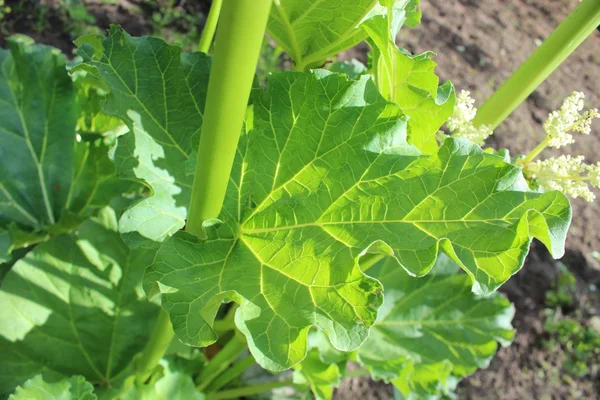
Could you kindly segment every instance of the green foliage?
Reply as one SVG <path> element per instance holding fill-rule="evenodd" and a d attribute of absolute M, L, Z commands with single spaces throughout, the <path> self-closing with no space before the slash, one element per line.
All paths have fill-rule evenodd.
<path fill-rule="evenodd" d="M 21 386 L 17 387 L 14 394 L 9 397 L 10 400 L 96 400 L 97 396 L 93 393 L 94 387 L 81 376 L 74 376 L 70 378 L 66 378 L 55 382 L 47 382 L 42 375 L 38 375 L 28 380 Z"/>
<path fill-rule="evenodd" d="M 520 171 L 466 142 L 448 140 L 438 154 L 420 157 L 405 141 L 406 123 L 398 119 L 398 108 L 378 97 L 367 79 L 352 81 L 330 74 L 284 74 L 271 77 L 268 92 L 255 92 L 252 130 L 242 138 L 217 236 L 204 242 L 180 232 L 164 242 L 146 276 L 146 290 L 150 293 L 162 292 L 162 305 L 171 315 L 178 338 L 189 345 L 205 346 L 217 340 L 211 328 L 218 303 L 231 298 L 242 305 L 236 315 L 236 325 L 243 332 L 258 363 L 271 370 L 286 369 L 303 359 L 306 352 L 306 333 L 313 324 L 325 330 L 336 348 L 348 351 L 356 349 L 364 341 L 382 298 L 380 284 L 360 273 L 357 262 L 360 254 L 372 245 L 394 256 L 409 273 L 422 276 L 431 269 L 441 246 L 475 279 L 474 289 L 489 294 L 521 267 L 533 234 L 559 255 L 562 241 L 555 236 L 566 229 L 569 219 L 568 201 L 557 192 L 542 195 L 517 191 Z M 307 118 L 319 98 L 328 100 L 318 120 Z M 460 174 L 443 174 L 452 168 Z M 445 205 L 453 203 L 452 211 Z"/>
<path fill-rule="evenodd" d="M 565 356 L 562 367 L 571 376 L 582 377 L 599 372 L 595 366 L 600 365 L 600 333 L 592 322 L 592 318 L 586 318 L 579 309 L 567 314 L 564 310 L 573 308 L 576 304 L 576 278 L 563 263 L 559 263 L 559 273 L 557 277 L 555 288 L 546 292 L 546 304 L 549 308 L 545 310 L 546 314 L 544 330 L 550 336 L 544 340 L 543 345 L 549 348 L 562 348 Z M 581 305 L 585 309 L 590 305 Z"/>
<path fill-rule="evenodd" d="M 342 376 L 338 364 L 327 363 L 322 360 L 318 349 L 313 349 L 308 352 L 306 357 L 301 363 L 297 365 L 294 377 L 294 383 L 299 384 L 305 384 L 309 386 L 316 399 L 320 400 L 332 398 L 334 387 L 338 387 Z"/>
<path fill-rule="evenodd" d="M 547 306 L 553 308 L 573 305 L 574 301 L 574 294 L 576 290 L 576 278 L 563 263 L 558 263 L 559 269 L 559 273 L 557 278 L 556 287 L 552 290 L 547 291 L 545 295 L 546 297 L 545 302 Z"/>
<path fill-rule="evenodd" d="M 108 204 L 111 199 L 129 187 L 116 179 L 114 164 L 109 160 L 107 144 L 92 137 L 76 140 L 76 124 L 80 114 L 74 85 L 66 70 L 65 56 L 47 46 L 33 45 L 30 39 L 22 36 L 15 36 L 9 40 L 10 50 L 0 50 L 0 157 L 3 161 L 0 166 L 0 174 L 4 177 L 19 177 L 19 179 L 3 179 L 0 184 L 0 260 L 9 258 L 10 251 L 46 240 L 50 235 L 72 230 L 80 223 L 83 217 Z"/>
<path fill-rule="evenodd" d="M 173 398 L 199 399 L 240 397 L 284 385 L 310 389 L 315 397 L 328 400 L 344 375 L 347 361 L 357 361 L 374 378 L 392 382 L 405 398 L 434 398 L 450 394 L 460 379 L 487 365 L 498 347 L 511 342 L 513 306 L 495 290 L 521 268 L 533 237 L 543 242 L 555 258 L 561 256 L 571 216 L 569 201 L 559 192 L 540 193 L 530 190 L 519 166 L 464 139 L 447 139 L 439 147 L 434 135 L 454 110 L 454 89 L 450 83 L 439 85 L 430 52 L 415 56 L 395 47 L 394 36 L 403 25 L 414 26 L 420 21 L 419 0 L 361 0 L 339 7 L 339 1 L 279 0 L 273 6 L 268 29 L 275 42 L 293 58 L 299 71 L 270 74 L 265 88 L 255 88 L 249 100 L 221 215 L 205 222 L 202 239 L 185 231 L 197 159 L 229 156 L 197 152 L 207 94 L 211 57 L 189 52 L 153 37 L 133 38 L 114 25 L 106 37 L 88 34 L 78 40 L 80 60 L 69 63 L 55 50 L 16 36 L 0 54 L 0 260 L 0 393 L 19 398 L 35 398 L 45 391 L 58 398 L 154 399 Z M 171 323 L 178 339 L 170 352 L 217 344 L 204 354 L 184 358 L 172 354 L 147 367 L 149 378 L 137 379 L 143 354 L 165 354 L 147 341 L 159 311 L 168 331 Z M 215 392 L 234 381 L 254 358 L 260 366 L 275 372 L 294 367 L 294 380 Z M 598 343 L 592 331 L 563 323 L 546 327 L 569 340 L 578 371 Z M 366 38 L 374 50 L 370 69 L 355 61 L 334 63 L 329 70 L 305 71 Z M 572 281 L 566 279 L 548 303 L 565 305 Z M 264 60 L 268 68 L 280 61 L 278 48 Z M 234 362 L 244 363 L 235 376 L 223 372 Z M 222 118 L 230 117 L 228 105 L 215 102 Z M 223 302 L 240 304 L 223 317 Z M 242 69 L 256 60 L 236 60 Z M 87 16 L 73 7 L 76 18 L 85 21 Z M 238 361 L 247 346 L 252 355 Z"/>
<path fill-rule="evenodd" d="M 38 246 L 15 264 L 5 277 L 0 292 L 0 357 L 0 393 L 6 393 L 29 377 L 39 373 L 51 373 L 53 377 L 80 374 L 93 384 L 113 385 L 118 383 L 133 357 L 144 345 L 144 338 L 152 327 L 158 308 L 147 302 L 140 287 L 141 277 L 145 268 L 151 261 L 151 253 L 128 249 L 119 237 L 114 211 L 106 207 L 99 217 L 86 221 L 75 234 L 57 236 Z"/>
<path fill-rule="evenodd" d="M 197 145 L 196 137 L 202 124 L 210 61 L 208 57 L 200 53 L 182 54 L 180 47 L 167 45 L 164 41 L 153 37 L 133 38 L 117 27 L 112 27 L 107 38 L 104 42 L 96 36 L 82 37 L 80 54 L 86 62 L 74 70 L 84 70 L 103 82 L 110 92 L 104 103 L 104 110 L 109 114 L 119 116 L 127 125 L 131 132 L 118 138 L 115 156 L 119 176 L 144 183 L 152 190 L 149 195 L 139 200 L 124 212 L 120 220 L 120 231 L 132 245 L 152 245 L 154 241 L 161 241 L 184 226 L 186 213 L 190 198 L 193 176 L 189 174 L 186 164 L 193 161 L 193 153 Z"/>
<path fill-rule="evenodd" d="M 577 319 L 562 316 L 559 312 L 548 310 L 544 330 L 551 336 L 543 344 L 551 348 L 560 347 L 565 352 L 566 358 L 562 365 L 565 371 L 569 374 L 578 377 L 586 376 L 592 372 L 591 367 L 599 365 L 600 361 L 600 333 L 595 328 L 584 323 Z"/>
<path fill-rule="evenodd" d="M 436 64 L 429 58 L 436 54 L 429 52 L 414 56 L 404 50 L 397 49 L 394 39 L 404 23 L 414 26 L 420 18 L 420 13 L 411 13 L 415 6 L 414 1 L 404 1 L 398 2 L 388 1 L 388 12 L 384 15 L 375 16 L 363 24 L 363 28 L 368 34 L 372 52 L 373 64 L 372 68 L 375 81 L 379 90 L 384 97 L 399 104 L 405 114 L 410 117 L 409 124 L 408 141 L 425 154 L 433 153 L 438 147 L 435 134 L 446 120 L 453 114 L 455 101 L 454 88 L 450 82 L 438 87 L 439 80 L 434 71 Z"/>
<path fill-rule="evenodd" d="M 0 21 L 1 21 L 11 12 L 11 8 L 9 6 L 5 5 L 5 0 L 0 0 Z"/>
<path fill-rule="evenodd" d="M 512 342 L 514 331 L 511 325 L 514 309 L 508 300 L 499 294 L 483 297 L 473 294 L 470 289 L 471 284 L 466 274 L 456 274 L 457 264 L 441 256 L 434 270 L 425 278 L 417 279 L 409 276 L 391 262 L 385 262 L 369 270 L 370 274 L 379 279 L 386 289 L 385 301 L 367 340 L 357 353 L 359 361 L 370 369 L 373 378 L 392 381 L 404 395 L 420 393 L 424 396 L 450 392 L 457 381 L 473 372 L 478 368 L 485 368 L 497 350 L 497 342 L 506 346 Z"/>
<path fill-rule="evenodd" d="M 326 0 L 315 2 L 291 0 L 280 0 L 273 5 L 267 33 L 293 58 L 299 70 L 309 67 L 317 67 L 323 64 L 327 58 L 353 46 L 364 39 L 366 35 L 358 27 L 361 22 L 369 13 L 378 2 L 371 0 L 360 0 L 346 4 L 341 9 L 339 2 L 335 0 Z M 330 16 L 337 15 L 334 21 Z"/>

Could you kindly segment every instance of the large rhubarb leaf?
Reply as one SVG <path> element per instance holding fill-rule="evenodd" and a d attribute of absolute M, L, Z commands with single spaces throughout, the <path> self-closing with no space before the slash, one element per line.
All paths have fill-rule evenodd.
<path fill-rule="evenodd" d="M 17 388 L 14 394 L 9 397 L 9 400 L 94 400 L 98 397 L 93 393 L 94 387 L 81 376 L 74 376 L 68 379 L 64 379 L 57 381 L 45 381 L 42 375 L 37 375 L 26 382 L 21 386 Z"/>
<path fill-rule="evenodd" d="M 85 63 L 74 70 L 84 69 L 106 83 L 109 92 L 104 103 L 104 110 L 107 114 L 120 116 L 127 124 L 131 132 L 119 137 L 115 158 L 120 176 L 145 183 L 151 190 L 150 195 L 135 204 L 124 212 L 120 220 L 120 231 L 133 243 L 143 244 L 146 240 L 160 241 L 184 226 L 193 178 L 185 169 L 194 149 L 192 138 L 200 132 L 210 66 L 210 58 L 202 53 L 182 54 L 180 47 L 168 45 L 162 40 L 151 37 L 134 38 L 125 33 L 120 27 L 112 26 L 107 38 L 102 40 L 95 36 L 82 38 L 79 52 Z"/>
<path fill-rule="evenodd" d="M 182 231 L 164 242 L 145 277 L 145 287 L 148 293 L 162 292 L 162 306 L 170 313 L 177 336 L 189 345 L 206 346 L 217 339 L 211 327 L 220 302 L 232 299 L 242 304 L 236 313 L 236 325 L 246 335 L 250 349 L 259 363 L 270 370 L 282 370 L 305 358 L 307 332 L 313 324 L 326 331 L 335 348 L 353 351 L 363 343 L 383 298 L 379 282 L 363 275 L 356 262 L 365 249 L 390 253 L 410 274 L 424 276 L 432 267 L 441 249 L 455 259 L 474 281 L 474 291 L 489 294 L 521 268 L 533 236 L 540 238 L 556 257 L 563 253 L 565 235 L 570 219 L 570 206 L 565 196 L 557 192 L 541 194 L 518 190 L 526 187 L 520 169 L 464 140 L 446 140 L 440 151 L 430 156 L 420 156 L 406 141 L 406 123 L 397 105 L 385 101 L 375 90 L 368 76 L 356 81 L 323 72 L 313 73 L 287 73 L 271 76 L 268 91 L 254 91 L 252 129 L 242 136 L 218 230 L 207 228 L 210 239 L 202 241 Z"/>
<path fill-rule="evenodd" d="M 101 142 L 87 140 L 76 142 L 75 126 L 79 113 L 75 89 L 66 69 L 65 57 L 55 49 L 45 46 L 33 45 L 31 39 L 21 36 L 16 36 L 8 40 L 10 50 L 0 50 L 0 160 L 0 233 L 3 237 L 0 244 L 0 260 L 6 259 L 13 249 L 29 245 L 46 239 L 50 231 L 55 233 L 75 228 L 73 214 L 87 215 L 95 208 L 105 206 L 113 196 L 120 194 L 123 186 L 115 180 L 115 169 L 108 157 L 108 147 Z"/>
<path fill-rule="evenodd" d="M 59 221 L 71 187 L 75 133 L 75 124 L 78 112 L 75 103 L 75 92 L 65 67 L 65 57 L 56 50 L 46 46 L 34 46 L 29 38 L 18 36 L 8 40 L 10 50 L 0 50 L 0 160 L 0 227 L 7 227 L 13 223 L 27 230 L 42 230 Z"/>
<path fill-rule="evenodd" d="M 453 382 L 472 373 L 478 368 L 486 367 L 497 349 L 497 342 L 508 346 L 515 335 L 511 325 L 514 309 L 508 300 L 497 293 L 487 297 L 480 297 L 471 292 L 471 283 L 467 274 L 457 274 L 458 266 L 446 257 L 440 257 L 435 268 L 426 278 L 411 278 L 390 259 L 370 269 L 369 273 L 378 278 L 385 287 L 385 300 L 368 339 L 357 353 L 359 361 L 369 368 L 374 378 L 391 380 L 405 393 L 422 391 L 434 394 L 447 385 L 445 381 Z"/>
<path fill-rule="evenodd" d="M 99 217 L 86 221 L 75 234 L 57 236 L 38 246 L 15 264 L 5 277 L 0 292 L 0 393 L 6 393 L 29 378 L 39 373 L 50 374 L 54 377 L 80 374 L 94 384 L 111 385 L 129 363 L 134 355 L 143 348 L 147 334 L 152 328 L 158 308 L 147 302 L 141 288 L 141 279 L 144 269 L 149 262 L 148 252 L 128 250 L 118 234 L 116 217 L 111 209 L 104 209 Z"/>

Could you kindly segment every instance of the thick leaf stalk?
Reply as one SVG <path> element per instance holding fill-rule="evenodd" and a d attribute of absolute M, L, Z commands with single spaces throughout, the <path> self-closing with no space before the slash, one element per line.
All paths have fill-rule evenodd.
<path fill-rule="evenodd" d="M 272 1 L 268 0 L 225 0 L 223 6 L 217 31 L 213 62 L 211 70 L 205 112 L 200 141 L 196 170 L 188 216 L 186 230 L 198 236 L 203 236 L 202 222 L 219 216 L 225 195 L 245 114 L 249 96 Z"/>
<path fill-rule="evenodd" d="M 544 42 L 513 74 L 480 108 L 474 121 L 474 125 L 489 125 L 494 129 L 503 121 L 554 71 L 600 24 L 600 0 L 583 0 L 575 9 Z"/>
<path fill-rule="evenodd" d="M 213 0 L 211 6 L 199 43 L 199 51 L 204 53 L 208 53 L 214 37 L 214 35 L 222 6 L 223 0 Z"/>
<path fill-rule="evenodd" d="M 144 384 L 153 373 L 160 360 L 164 355 L 174 337 L 174 333 L 169 314 L 165 311 L 161 310 L 158 317 L 154 330 L 148 343 L 145 349 L 141 354 L 136 363 L 136 381 L 139 385 Z"/>

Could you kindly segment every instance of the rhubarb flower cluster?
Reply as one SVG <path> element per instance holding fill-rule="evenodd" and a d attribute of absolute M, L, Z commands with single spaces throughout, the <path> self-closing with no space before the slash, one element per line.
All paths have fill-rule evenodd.
<path fill-rule="evenodd" d="M 529 170 L 540 186 L 547 190 L 558 190 L 574 198 L 581 197 L 588 202 L 592 202 L 596 198 L 588 186 L 600 187 L 600 162 L 594 165 L 584 164 L 584 156 L 579 156 L 573 157 L 569 155 L 561 155 L 561 156 L 537 162 L 530 166 Z"/>
<path fill-rule="evenodd" d="M 467 139 L 481 146 L 484 142 L 493 132 L 489 125 L 476 126 L 472 122 L 476 115 L 477 110 L 474 106 L 475 100 L 470 97 L 470 92 L 464 90 L 457 96 L 454 114 L 447 121 L 446 125 L 452 136 L 452 137 L 463 138 Z"/>
<path fill-rule="evenodd" d="M 600 118 L 597 108 L 584 111 L 584 94 L 580 92 L 574 92 L 565 99 L 560 110 L 550 113 L 544 125 L 546 137 L 530 154 L 520 161 L 529 177 L 534 179 L 539 186 L 546 190 L 558 190 L 575 198 L 580 197 L 589 202 L 594 200 L 595 196 L 589 187 L 600 187 L 600 163 L 592 165 L 584 163 L 584 157 L 566 155 L 535 162 L 531 161 L 536 157 L 547 147 L 559 148 L 574 143 L 574 136 L 569 132 L 577 132 L 590 135 L 592 118 Z"/>
<path fill-rule="evenodd" d="M 584 105 L 584 93 L 580 92 L 573 92 L 573 94 L 566 98 L 561 106 L 560 110 L 551 112 L 544 124 L 544 128 L 547 138 L 548 146 L 558 148 L 574 143 L 574 138 L 570 132 L 577 132 L 588 135 L 591 131 L 591 122 L 593 118 L 600 118 L 600 115 L 597 109 L 593 109 L 582 112 Z"/>

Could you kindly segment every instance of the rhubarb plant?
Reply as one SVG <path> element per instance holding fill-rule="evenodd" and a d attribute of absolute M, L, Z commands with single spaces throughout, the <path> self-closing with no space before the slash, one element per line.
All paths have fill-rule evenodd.
<path fill-rule="evenodd" d="M 401 28 L 421 22 L 418 0 L 358 1 L 341 9 L 336 1 L 261 0 L 215 1 L 199 51 L 190 54 L 155 37 L 133 37 L 114 25 L 106 36 L 90 35 L 77 39 L 78 58 L 68 62 L 58 51 L 17 35 L 0 54 L 0 251 L 3 275 L 0 291 L 0 393 L 11 398 L 145 399 L 174 398 L 245 398 L 284 387 L 327 400 L 344 377 L 366 375 L 392 383 L 406 398 L 434 398 L 449 395 L 460 379 L 487 365 L 499 346 L 512 342 L 514 307 L 496 290 L 522 267 L 533 238 L 540 240 L 555 258 L 562 256 L 572 211 L 564 187 L 540 182 L 540 167 L 530 155 L 515 158 L 480 146 L 495 124 L 479 120 L 467 95 L 456 96 L 451 82 L 440 85 L 431 52 L 415 55 L 397 47 L 394 39 Z M 265 30 L 294 61 L 294 71 L 270 74 L 266 87 L 257 85 L 254 74 Z M 372 47 L 372 59 L 367 67 L 358 62 L 328 64 L 334 56 L 363 40 Z M 588 19 L 599 19 L 600 9 L 589 0 L 580 5 Z M 257 365 L 265 369 L 261 383 L 250 383 L 247 371 Z M 580 118 L 587 125 L 596 114 L 590 111 Z M 594 166 L 588 180 L 597 182 Z"/>

